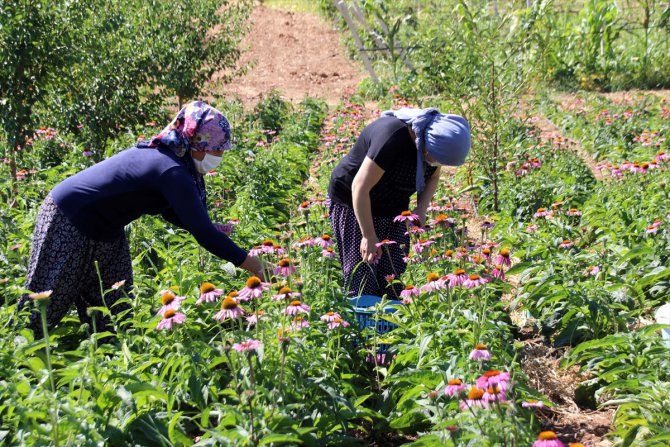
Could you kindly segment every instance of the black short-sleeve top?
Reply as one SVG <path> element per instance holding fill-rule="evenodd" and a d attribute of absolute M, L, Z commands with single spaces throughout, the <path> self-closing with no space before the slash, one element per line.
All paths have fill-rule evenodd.
<path fill-rule="evenodd" d="M 408 209 L 410 197 L 416 192 L 416 175 L 417 149 L 407 126 L 403 121 L 391 116 L 386 116 L 378 119 L 364 128 L 352 149 L 340 162 L 331 175 L 328 193 L 331 200 L 352 208 L 352 182 L 366 156 L 370 158 L 385 171 L 380 180 L 370 191 L 371 207 L 373 216 L 395 216 Z M 425 164 L 424 170 L 426 182 L 437 168 Z"/>

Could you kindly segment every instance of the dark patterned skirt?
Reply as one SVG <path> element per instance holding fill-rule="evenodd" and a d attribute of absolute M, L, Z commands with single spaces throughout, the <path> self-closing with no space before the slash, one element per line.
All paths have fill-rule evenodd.
<path fill-rule="evenodd" d="M 333 232 L 337 245 L 345 283 L 345 289 L 350 296 L 367 295 L 373 295 L 381 297 L 386 293 L 389 299 L 397 299 L 403 288 L 402 284 L 396 282 L 391 289 L 387 279 L 391 276 L 397 279 L 405 272 L 407 265 L 403 258 L 408 255 L 409 238 L 406 234 L 406 225 L 402 222 L 394 222 L 392 217 L 373 217 L 373 225 L 377 236 L 380 241 L 387 239 L 397 243 L 382 247 L 382 254 L 378 262 L 370 264 L 363 262 L 360 252 L 360 247 L 362 236 L 353 208 L 331 201 L 329 216 Z"/>
<path fill-rule="evenodd" d="M 26 284 L 26 289 L 36 293 L 51 290 L 52 292 L 47 309 L 47 324 L 50 329 L 61 321 L 73 305 L 82 323 L 91 323 L 91 319 L 87 313 L 88 308 L 94 306 L 107 306 L 112 315 L 129 316 L 130 305 L 126 302 L 116 302 L 128 293 L 132 284 L 132 266 L 127 239 L 123 236 L 110 241 L 96 241 L 85 236 L 75 228 L 57 206 L 49 194 L 40 207 L 35 226 Z M 37 337 L 42 337 L 42 326 L 39 312 L 34 308 L 29 317 L 28 327 L 32 329 Z M 102 315 L 100 311 L 95 313 L 97 331 L 113 331 L 109 317 Z M 27 294 L 19 300 L 18 306 L 20 310 L 26 306 L 33 307 L 32 301 Z M 101 293 L 101 281 L 104 292 L 104 302 Z M 119 281 L 125 281 L 124 285 L 118 285 Z"/>

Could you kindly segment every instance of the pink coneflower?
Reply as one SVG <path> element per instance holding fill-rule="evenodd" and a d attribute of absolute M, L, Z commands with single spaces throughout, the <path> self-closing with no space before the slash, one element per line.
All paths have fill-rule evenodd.
<path fill-rule="evenodd" d="M 569 248 L 573 246 L 574 246 L 574 242 L 571 241 L 566 239 L 567 240 L 563 240 L 563 242 L 558 246 L 561 248 Z"/>
<path fill-rule="evenodd" d="M 390 245 L 397 244 L 397 242 L 392 240 L 387 239 L 383 239 L 383 240 L 375 244 L 377 248 L 384 246 Z"/>
<path fill-rule="evenodd" d="M 511 259 L 510 257 L 511 253 L 509 249 L 508 248 L 505 248 L 501 249 L 498 255 L 495 260 L 495 264 L 498 264 L 503 265 L 508 267 L 511 266 Z"/>
<path fill-rule="evenodd" d="M 400 293 L 400 298 L 402 299 L 402 303 L 404 304 L 408 304 L 412 302 L 412 297 L 415 296 L 419 296 L 420 292 L 418 288 L 413 285 L 406 285 L 404 289 Z"/>
<path fill-rule="evenodd" d="M 545 208 L 539 208 L 534 215 L 535 218 L 545 217 L 549 215 L 550 213 L 550 211 Z"/>
<path fill-rule="evenodd" d="M 333 241 L 330 235 L 326 234 L 323 234 L 322 236 L 315 239 L 315 244 L 321 246 L 322 248 L 326 248 L 332 245 Z"/>
<path fill-rule="evenodd" d="M 306 201 L 305 201 L 301 203 L 298 208 L 299 211 L 307 211 L 311 207 L 310 202 Z"/>
<path fill-rule="evenodd" d="M 495 402 L 502 403 L 506 403 L 506 391 L 502 387 L 497 385 L 492 386 L 487 388 L 486 392 L 482 398 L 485 401 L 489 403 Z"/>
<path fill-rule="evenodd" d="M 494 224 L 488 221 L 484 221 L 480 226 L 482 229 L 486 229 L 486 230 L 494 228 Z"/>
<path fill-rule="evenodd" d="M 161 292 L 161 298 L 162 306 L 157 313 L 157 315 L 162 315 L 168 310 L 176 310 L 180 307 L 180 303 L 186 299 L 185 297 L 176 296 L 175 294 L 170 291 L 166 290 Z"/>
<path fill-rule="evenodd" d="M 327 258 L 331 258 L 335 257 L 336 254 L 333 248 L 334 247 L 327 247 L 321 251 L 322 255 L 323 256 Z"/>
<path fill-rule="evenodd" d="M 486 372 L 476 380 L 476 386 L 482 389 L 486 389 L 492 386 L 498 385 L 504 390 L 506 390 L 511 376 L 509 372 L 502 371 L 496 370 L 491 370 Z"/>
<path fill-rule="evenodd" d="M 330 311 L 320 317 L 321 322 L 322 321 L 329 322 L 329 323 L 341 318 L 340 314 L 332 311 Z"/>
<path fill-rule="evenodd" d="M 575 208 L 570 208 L 566 213 L 566 215 L 571 216 L 581 216 L 582 214 L 582 212 Z"/>
<path fill-rule="evenodd" d="M 446 277 L 450 288 L 454 288 L 454 287 L 462 285 L 469 277 L 464 269 L 459 268 L 452 273 L 447 274 Z"/>
<path fill-rule="evenodd" d="M 431 220 L 431 225 L 436 226 L 452 227 L 455 223 L 455 219 L 447 216 L 443 214 L 439 214 L 435 217 L 436 218 Z"/>
<path fill-rule="evenodd" d="M 474 348 L 469 355 L 469 360 L 491 360 L 491 354 L 486 345 L 482 344 L 477 344 Z"/>
<path fill-rule="evenodd" d="M 556 434 L 552 431 L 544 431 L 539 434 L 538 439 L 534 442 L 532 447 L 565 447 L 563 443 L 559 440 Z"/>
<path fill-rule="evenodd" d="M 201 295 L 197 301 L 196 300 L 196 305 L 200 305 L 203 301 L 206 302 L 213 302 L 217 300 L 221 296 L 224 294 L 224 291 L 220 289 L 216 289 L 212 283 L 206 282 L 200 286 L 200 291 Z"/>
<path fill-rule="evenodd" d="M 437 273 L 432 272 L 427 275 L 427 283 L 421 287 L 421 292 L 430 292 L 441 289 L 445 288 L 445 282 Z"/>
<path fill-rule="evenodd" d="M 35 301 L 45 300 L 49 298 L 53 294 L 53 290 L 47 290 L 40 292 L 32 293 L 28 295 L 29 298 Z"/>
<path fill-rule="evenodd" d="M 487 261 L 491 258 L 491 249 L 487 247 L 486 248 L 482 248 L 480 257 Z"/>
<path fill-rule="evenodd" d="M 232 349 L 233 349 L 239 352 L 246 352 L 255 351 L 261 346 L 261 342 L 257 340 L 250 339 L 241 343 L 237 343 L 233 344 Z"/>
<path fill-rule="evenodd" d="M 422 253 L 425 248 L 435 243 L 435 241 L 428 239 L 422 239 L 415 243 L 413 247 L 415 252 L 418 253 Z"/>
<path fill-rule="evenodd" d="M 114 283 L 111 287 L 113 290 L 117 290 L 126 284 L 126 280 L 122 280 Z"/>
<path fill-rule="evenodd" d="M 441 210 L 441 206 L 440 206 L 435 202 L 431 202 L 431 204 L 427 207 L 427 211 L 439 211 Z"/>
<path fill-rule="evenodd" d="M 405 222 L 409 221 L 411 223 L 419 221 L 419 216 L 415 214 L 414 214 L 410 211 L 402 211 L 400 215 L 399 215 L 394 218 L 394 222 Z"/>
<path fill-rule="evenodd" d="M 315 245 L 315 242 L 312 236 L 306 235 L 308 236 L 303 236 L 300 240 L 293 244 L 293 248 L 301 248 L 307 246 L 311 246 Z"/>
<path fill-rule="evenodd" d="M 488 402 L 483 399 L 485 391 L 477 388 L 473 386 L 468 392 L 467 398 L 460 402 L 460 408 L 464 411 L 470 408 L 478 407 L 481 408 L 488 408 Z"/>
<path fill-rule="evenodd" d="M 243 316 L 245 312 L 239 305 L 235 297 L 237 294 L 237 292 L 232 292 L 221 302 L 221 310 L 215 315 L 215 319 L 222 322 L 227 319 L 235 319 L 239 318 Z"/>
<path fill-rule="evenodd" d="M 395 280 L 396 276 L 395 274 L 388 274 L 390 275 L 385 275 L 385 280 L 389 283 L 393 282 Z"/>
<path fill-rule="evenodd" d="M 178 324 L 182 324 L 185 320 L 186 317 L 185 314 L 177 312 L 171 309 L 165 311 L 161 320 L 158 324 L 157 327 L 158 330 L 168 329 L 172 329 L 173 325 Z"/>
<path fill-rule="evenodd" d="M 659 219 L 655 219 L 653 223 L 652 222 L 651 226 L 658 227 L 662 225 L 662 221 Z"/>
<path fill-rule="evenodd" d="M 263 292 L 269 289 L 270 283 L 262 282 L 261 279 L 255 276 L 251 276 L 251 277 L 247 279 L 245 286 L 239 293 L 238 298 L 241 301 L 247 301 L 253 298 L 257 298 L 261 297 Z"/>
<path fill-rule="evenodd" d="M 526 231 L 529 233 L 534 233 L 540 227 L 536 224 L 531 224 L 527 226 Z"/>
<path fill-rule="evenodd" d="M 262 310 L 258 310 L 246 317 L 246 320 L 249 325 L 253 325 L 257 324 L 259 320 L 267 320 L 268 316 L 266 312 Z"/>
<path fill-rule="evenodd" d="M 530 399 L 529 400 L 523 401 L 521 405 L 524 408 L 540 408 L 540 409 L 544 407 L 544 403 L 541 401 Z"/>
<path fill-rule="evenodd" d="M 492 277 L 500 280 L 503 281 L 505 280 L 505 274 L 503 268 L 503 266 L 498 264 L 494 268 L 491 273 Z"/>
<path fill-rule="evenodd" d="M 341 318 L 336 318 L 334 319 L 328 323 L 328 329 L 334 329 L 338 327 L 348 327 L 350 324 L 346 321 Z"/>
<path fill-rule="evenodd" d="M 467 258 L 467 257 L 469 254 L 468 249 L 464 247 L 458 247 L 456 250 L 455 254 L 455 258 L 458 259 Z"/>
<path fill-rule="evenodd" d="M 278 292 L 278 293 L 271 297 L 271 301 L 279 301 L 291 298 L 297 298 L 301 296 L 302 295 L 298 292 L 294 292 L 288 287 L 282 287 Z"/>
<path fill-rule="evenodd" d="M 459 394 L 463 391 L 467 389 L 467 385 L 463 383 L 460 379 L 453 379 L 448 381 L 448 383 L 443 393 L 448 396 L 455 396 Z"/>
<path fill-rule="evenodd" d="M 589 267 L 588 267 L 585 273 L 587 275 L 593 276 L 597 276 L 600 271 L 600 267 L 598 266 L 591 266 Z"/>
<path fill-rule="evenodd" d="M 646 234 L 655 234 L 657 233 L 659 228 L 657 226 L 649 225 L 646 230 Z"/>
<path fill-rule="evenodd" d="M 309 321 L 305 320 L 302 316 L 296 316 L 293 320 L 290 325 L 290 329 L 294 331 L 299 330 L 299 329 L 309 327 L 310 325 Z"/>
<path fill-rule="evenodd" d="M 253 246 L 249 251 L 249 255 L 252 256 L 257 257 L 262 255 L 266 253 L 265 252 L 262 246 L 258 245 L 257 246 Z"/>
<path fill-rule="evenodd" d="M 469 278 L 464 281 L 463 282 L 463 286 L 469 289 L 482 285 L 486 284 L 488 282 L 486 278 L 481 277 L 481 276 L 476 274 L 472 274 L 467 277 Z"/>
<path fill-rule="evenodd" d="M 296 267 L 295 263 L 288 258 L 283 258 L 279 260 L 277 267 L 275 267 L 274 274 L 279 276 L 286 277 L 290 276 L 296 272 Z"/>
<path fill-rule="evenodd" d="M 310 307 L 301 303 L 301 301 L 297 300 L 293 300 L 284 310 L 284 315 L 294 315 L 298 313 L 309 313 Z"/>

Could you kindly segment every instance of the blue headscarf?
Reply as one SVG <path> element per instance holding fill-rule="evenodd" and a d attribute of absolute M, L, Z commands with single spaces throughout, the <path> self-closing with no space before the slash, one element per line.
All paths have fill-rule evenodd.
<path fill-rule="evenodd" d="M 424 172 L 425 159 L 424 154 L 424 149 L 437 161 L 443 165 L 458 166 L 463 164 L 470 148 L 470 128 L 466 119 L 461 116 L 452 114 L 441 114 L 437 108 L 420 109 L 402 108 L 403 109 L 383 111 L 382 116 L 393 116 L 410 125 L 416 136 L 417 158 L 416 187 L 418 193 L 422 192 L 425 187 Z"/>

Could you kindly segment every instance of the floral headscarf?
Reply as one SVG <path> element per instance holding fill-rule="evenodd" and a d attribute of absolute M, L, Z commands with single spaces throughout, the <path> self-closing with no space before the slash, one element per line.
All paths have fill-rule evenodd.
<path fill-rule="evenodd" d="M 230 141 L 230 124 L 224 115 L 213 107 L 201 101 L 194 101 L 183 107 L 171 123 L 149 141 L 138 144 L 138 147 L 153 148 L 164 146 L 174 151 L 177 156 L 181 157 L 189 150 L 211 152 L 228 150 L 232 148 Z"/>

